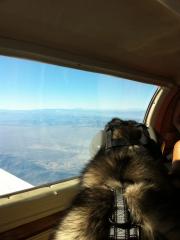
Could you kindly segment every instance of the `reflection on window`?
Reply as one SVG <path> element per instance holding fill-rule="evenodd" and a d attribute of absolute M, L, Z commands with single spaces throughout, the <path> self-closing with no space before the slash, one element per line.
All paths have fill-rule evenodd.
<path fill-rule="evenodd" d="M 107 75 L 94 73 L 57 66 L 31 61 L 1 56 L 0 59 L 0 183 L 0 195 L 26 188 L 64 179 L 78 175 L 90 157 L 89 154 L 89 145 L 91 140 L 98 130 L 102 129 L 106 123 L 114 117 L 118 117 L 124 119 L 133 119 L 138 121 L 142 121 L 147 107 L 157 87 L 151 85 L 139 83 Z M 6 180 L 6 187 L 2 186 Z"/>

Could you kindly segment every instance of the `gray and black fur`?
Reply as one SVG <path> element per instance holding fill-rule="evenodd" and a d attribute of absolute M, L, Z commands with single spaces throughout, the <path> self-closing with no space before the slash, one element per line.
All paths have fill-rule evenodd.
<path fill-rule="evenodd" d="M 179 204 L 175 200 L 175 190 L 170 182 L 168 173 L 161 161 L 161 155 L 158 145 L 146 134 L 146 144 L 142 145 L 141 141 L 143 132 L 138 126 L 135 121 L 123 121 L 119 119 L 114 119 L 107 125 L 110 126 L 116 123 L 120 126 L 113 129 L 112 136 L 113 139 L 125 139 L 129 144 L 125 146 L 120 146 L 112 148 L 108 150 L 102 148 L 88 164 L 82 172 L 80 184 L 81 189 L 73 201 L 71 206 L 60 223 L 55 234 L 54 240 L 108 240 L 110 226 L 108 220 L 111 215 L 114 197 L 112 189 L 125 188 L 124 195 L 133 218 L 137 222 L 141 225 L 144 233 L 143 239 L 167 239 L 173 240 L 180 239 L 180 211 L 177 209 Z M 161 238 L 156 237 L 161 235 Z"/>

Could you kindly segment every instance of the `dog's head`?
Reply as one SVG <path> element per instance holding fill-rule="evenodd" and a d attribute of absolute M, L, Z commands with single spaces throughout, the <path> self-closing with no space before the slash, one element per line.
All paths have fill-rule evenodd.
<path fill-rule="evenodd" d="M 122 120 L 118 118 L 113 118 L 105 127 L 105 134 L 106 138 L 105 142 L 106 146 L 106 149 L 111 148 L 121 147 L 125 146 L 140 145 L 145 147 L 153 157 L 157 159 L 162 158 L 162 155 L 160 147 L 158 143 L 150 136 L 148 128 L 145 124 L 139 123 L 135 121 L 131 120 Z"/>
<path fill-rule="evenodd" d="M 91 147 L 93 155 L 95 153 L 100 149 L 106 150 L 106 151 L 119 148 L 126 146 L 139 145 L 143 146 L 156 158 L 161 158 L 161 150 L 159 144 L 157 144 L 155 140 L 150 136 L 148 129 L 145 124 L 139 123 L 135 121 L 131 120 L 122 120 L 118 118 L 114 118 L 109 122 L 106 125 L 104 130 L 102 131 L 93 139 Z"/>
<path fill-rule="evenodd" d="M 127 121 L 115 118 L 106 124 L 105 128 L 101 134 L 101 143 L 98 152 L 94 156 L 90 163 L 87 166 L 84 171 L 83 182 L 84 185 L 98 185 L 100 186 L 104 184 L 113 187 L 121 183 L 134 182 L 138 182 L 147 179 L 153 180 L 158 178 L 161 171 L 159 166 L 161 157 L 161 151 L 159 145 L 151 138 L 149 134 L 148 129 L 144 124 L 140 124 L 135 121 Z"/>
<path fill-rule="evenodd" d="M 114 118 L 105 126 L 106 140 L 106 148 L 125 146 L 136 145 L 143 145 L 147 144 L 150 138 L 147 128 L 144 124 L 140 124 L 135 121 L 124 121 L 120 119 L 116 118 Z"/>

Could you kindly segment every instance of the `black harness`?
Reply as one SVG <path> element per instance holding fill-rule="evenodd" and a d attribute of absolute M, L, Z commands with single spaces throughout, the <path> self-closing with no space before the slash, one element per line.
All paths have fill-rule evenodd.
<path fill-rule="evenodd" d="M 111 189 L 113 191 L 114 195 L 114 204 L 112 214 L 110 218 L 109 219 L 110 226 L 109 239 L 112 240 L 137 240 L 141 239 L 141 227 L 136 223 L 134 223 L 132 219 L 125 199 L 123 196 L 124 189 L 123 188 L 119 190 Z M 107 151 L 112 148 L 119 147 L 130 146 L 134 144 L 127 141 L 127 140 L 122 138 L 120 139 L 113 139 L 112 136 L 113 130 L 118 128 L 121 127 L 117 124 L 112 125 L 111 123 L 111 125 L 106 127 L 105 131 L 106 141 L 105 139 L 106 144 L 105 149 Z M 148 137 L 148 133 L 146 133 L 147 129 L 145 125 L 141 124 L 137 124 L 136 127 L 141 127 L 144 134 Z M 145 141 L 142 145 L 146 145 Z"/>
<path fill-rule="evenodd" d="M 127 204 L 124 197 L 123 196 L 123 189 L 119 189 L 121 190 L 114 190 L 114 204 L 112 214 L 110 218 L 109 219 L 110 226 L 109 239 L 112 240 L 137 240 L 141 239 L 141 227 L 136 223 L 134 223 L 130 215 Z"/>

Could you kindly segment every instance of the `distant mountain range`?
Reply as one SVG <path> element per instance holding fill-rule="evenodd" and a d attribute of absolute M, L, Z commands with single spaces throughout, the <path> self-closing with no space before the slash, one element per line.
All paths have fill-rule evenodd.
<path fill-rule="evenodd" d="M 40 110 L 0 110 L 0 125 L 40 125 L 38 124 L 51 126 L 56 125 L 80 125 L 80 126 L 84 125 L 88 125 L 94 126 L 94 124 L 98 126 L 104 124 L 112 118 L 117 117 L 124 119 L 133 119 L 138 121 L 142 121 L 145 111 L 141 110 L 128 110 L 114 111 L 102 110 L 100 111 L 96 110 L 66 109 L 42 109 Z"/>
<path fill-rule="evenodd" d="M 0 110 L 0 168 L 1 168 L 26 181 L 33 185 L 37 185 L 60 180 L 79 175 L 81 170 L 90 158 L 89 151 L 89 146 L 92 138 L 100 129 L 104 128 L 104 125 L 114 117 L 118 117 L 124 119 L 131 119 L 142 122 L 145 112 L 140 110 L 128 111 L 105 111 L 83 110 L 76 109 L 72 110 L 54 109 L 53 110 L 45 109 L 43 110 Z"/>

